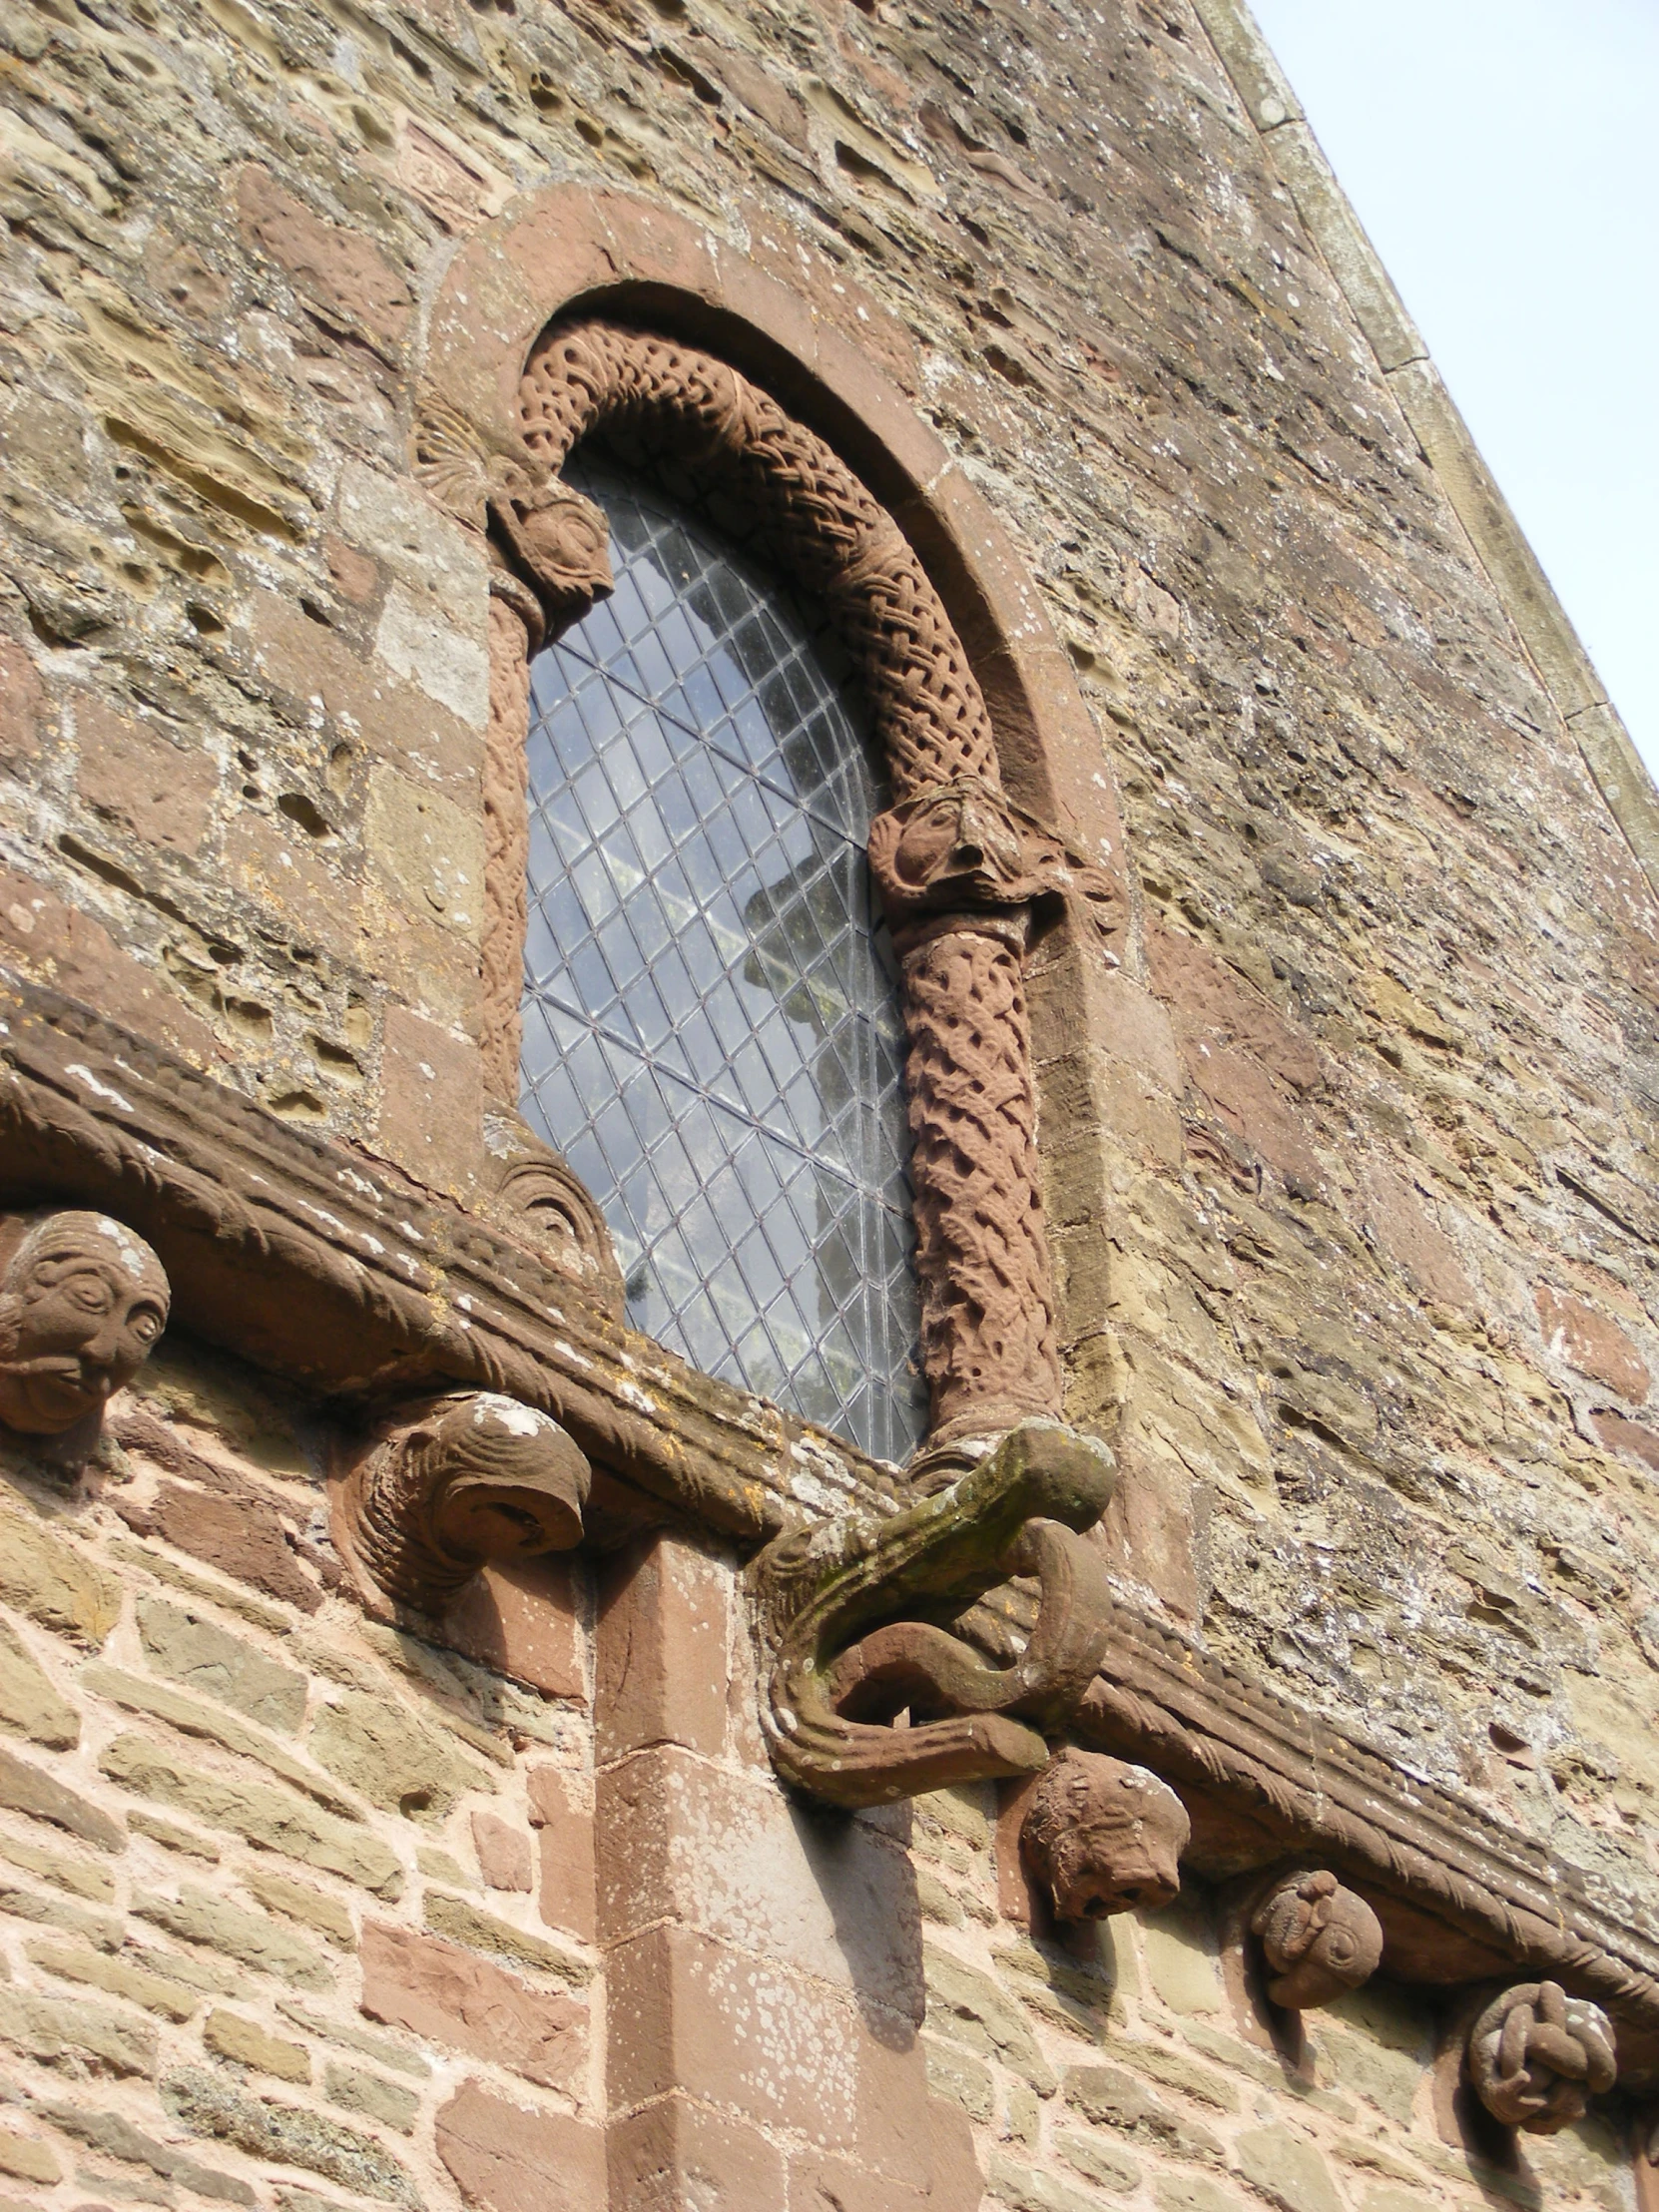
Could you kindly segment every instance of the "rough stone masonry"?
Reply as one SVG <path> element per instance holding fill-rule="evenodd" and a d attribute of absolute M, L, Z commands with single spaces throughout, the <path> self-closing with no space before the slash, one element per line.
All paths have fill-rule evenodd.
<path fill-rule="evenodd" d="M 960 546 L 942 494 L 913 532 L 938 581 L 999 563 L 1053 632 L 1053 692 L 1082 698 L 1059 758 L 1002 760 L 1016 799 L 1053 808 L 1122 880 L 1127 918 L 1114 962 L 1051 938 L 1028 976 L 1068 1420 L 1112 1441 L 1120 1479 L 1100 1540 L 1119 1601 L 1176 1640 L 1497 1825 L 1519 1866 L 1569 1870 L 1599 1907 L 1653 1945 L 1659 1632 L 1655 1143 L 1659 920 L 1639 792 L 1610 795 L 1602 706 L 1546 649 L 1473 461 L 1426 427 L 1422 360 L 1378 338 L 1379 311 L 1249 24 L 1224 0 L 0 0 L 0 961 L 361 1171 L 459 1215 L 490 1215 L 481 1030 L 490 549 L 412 466 L 430 318 L 451 272 L 548 187 L 617 197 L 788 292 L 801 321 L 897 394 L 1001 536 Z M 933 2212 L 1363 2212 L 1656 2202 L 1635 2146 L 1651 2078 L 1639 2066 L 1563 2133 L 1517 2141 L 1470 2115 L 1458 2071 L 1469 1994 L 1383 1973 L 1279 2037 L 1247 1987 L 1228 1868 L 1188 1871 L 1177 1905 L 1067 1933 L 1034 1918 L 996 1787 L 977 1783 L 836 1823 L 779 1789 L 760 1737 L 740 1531 L 668 1508 L 602 1465 L 587 1549 L 477 1578 L 434 1634 L 369 1618 L 341 1583 L 324 1480 L 350 1411 L 205 1325 L 198 1303 L 108 1411 L 100 1450 L 77 1475 L 12 1436 L 0 1496 L 0 2208 L 172 2206 Z M 819 426 L 857 468 L 875 452 L 850 381 Z M 7 1205 L 79 1201 L 10 1168 Z M 1008 637 L 963 635 L 988 691 Z M 739 345 L 740 304 L 689 333 Z"/>

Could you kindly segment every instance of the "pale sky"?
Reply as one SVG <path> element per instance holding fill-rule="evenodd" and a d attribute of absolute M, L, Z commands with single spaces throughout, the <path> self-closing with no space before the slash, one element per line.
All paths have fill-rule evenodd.
<path fill-rule="evenodd" d="M 1659 0 L 1252 0 L 1253 9 L 1328 156 L 1650 769 L 1659 771 Z"/>

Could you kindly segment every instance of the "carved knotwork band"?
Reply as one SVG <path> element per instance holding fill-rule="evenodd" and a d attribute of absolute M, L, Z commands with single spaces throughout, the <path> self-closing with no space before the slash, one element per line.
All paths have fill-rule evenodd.
<path fill-rule="evenodd" d="M 491 725 L 485 775 L 488 839 L 484 971 L 487 1072 L 499 1098 L 517 1094 L 524 929 L 526 661 L 529 651 L 611 588 L 604 517 L 557 476 L 576 443 L 597 436 L 627 464 L 651 466 L 827 608 L 866 687 L 895 803 L 872 830 L 872 861 L 897 937 L 902 966 L 923 1340 L 935 1439 L 997 1433 L 1026 1415 L 1054 1413 L 1061 1402 L 1052 1277 L 1038 1194 L 1035 1095 L 1021 964 L 1032 908 L 1061 901 L 1101 923 L 1115 913 L 1115 889 L 1082 855 L 1005 801 L 986 704 L 941 601 L 897 525 L 829 446 L 723 361 L 695 349 L 592 318 L 552 327 L 535 348 L 521 382 L 522 451 L 470 456 L 451 419 L 434 415 L 419 431 L 421 469 L 454 505 L 491 524 L 499 575 L 492 621 Z"/>

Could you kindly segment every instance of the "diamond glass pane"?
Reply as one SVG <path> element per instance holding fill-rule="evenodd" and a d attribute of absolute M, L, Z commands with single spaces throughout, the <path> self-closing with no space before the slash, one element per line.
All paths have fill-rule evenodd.
<path fill-rule="evenodd" d="M 874 904 L 863 845 L 880 798 L 849 672 L 830 634 L 713 530 L 650 486 L 579 456 L 566 474 L 609 514 L 616 592 L 534 660 L 529 757 L 531 842 L 522 1075 L 525 1114 L 568 1158 L 604 1210 L 623 1260 L 630 1321 L 708 1372 L 770 1396 L 885 1458 L 900 1459 L 921 1439 L 926 1403 L 919 1368 L 896 967 Z"/>

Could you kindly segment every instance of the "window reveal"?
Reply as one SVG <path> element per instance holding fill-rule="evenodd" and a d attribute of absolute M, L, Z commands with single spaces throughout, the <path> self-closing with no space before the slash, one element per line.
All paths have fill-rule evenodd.
<path fill-rule="evenodd" d="M 896 965 L 871 894 L 864 841 L 882 799 L 856 689 L 834 638 L 761 572 L 655 490 L 580 457 L 566 475 L 608 512 L 616 590 L 535 659 L 529 735 L 530 882 L 522 1053 L 524 1112 L 562 1150 L 602 1207 L 620 1249 L 632 1322 L 704 1369 L 772 1396 L 883 1457 L 904 1458 L 925 1429 L 925 1387 L 919 1371 Z"/>

